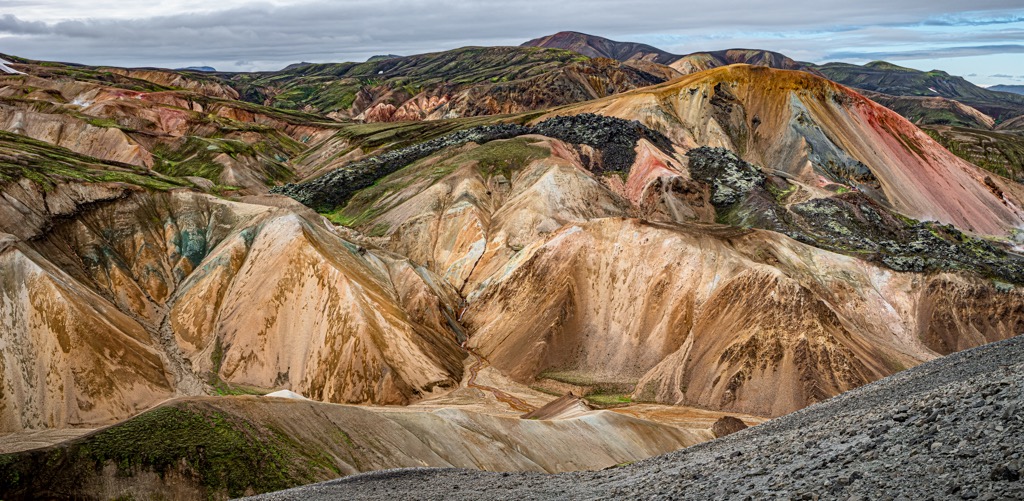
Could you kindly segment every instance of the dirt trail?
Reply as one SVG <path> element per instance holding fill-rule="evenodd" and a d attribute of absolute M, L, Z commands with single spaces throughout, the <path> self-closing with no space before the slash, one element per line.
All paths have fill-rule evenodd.
<path fill-rule="evenodd" d="M 537 408 L 516 397 L 496 388 L 476 383 L 476 378 L 480 369 L 482 369 L 488 362 L 480 355 L 472 349 L 463 344 L 463 348 L 475 358 L 475 361 L 469 369 L 469 377 L 467 381 L 467 386 L 492 393 L 496 399 L 508 405 L 514 410 L 525 413 L 530 412 Z"/>

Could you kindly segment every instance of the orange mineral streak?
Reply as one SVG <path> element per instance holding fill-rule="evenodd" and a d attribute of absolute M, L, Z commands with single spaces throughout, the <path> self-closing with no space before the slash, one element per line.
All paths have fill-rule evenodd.
<path fill-rule="evenodd" d="M 825 166 L 814 164 L 807 138 L 798 126 L 820 130 L 833 149 L 865 164 L 880 184 L 882 202 L 914 218 L 949 223 L 978 234 L 1003 235 L 1024 223 L 1024 213 L 1012 190 L 1001 189 L 1005 181 L 993 180 L 996 190 L 986 184 L 987 173 L 948 152 L 906 119 L 847 88 L 809 73 L 743 65 L 734 65 L 688 75 L 670 82 L 558 110 L 558 114 L 591 112 L 638 120 L 661 131 L 688 149 L 701 145 L 722 146 L 734 150 L 750 162 L 793 175 L 809 185 L 820 185 L 819 176 L 825 174 Z"/>

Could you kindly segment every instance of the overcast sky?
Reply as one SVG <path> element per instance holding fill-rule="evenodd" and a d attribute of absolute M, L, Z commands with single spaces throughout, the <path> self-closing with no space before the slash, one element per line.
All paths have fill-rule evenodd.
<path fill-rule="evenodd" d="M 44 0 L 0 0 L 0 52 L 37 59 L 65 61 L 99 65 L 176 67 L 206 65 L 225 71 L 274 70 L 295 62 L 361 61 L 374 54 L 410 55 L 472 45 L 518 45 L 524 41 L 563 30 L 580 31 L 620 40 L 645 42 L 676 53 L 733 48 L 759 48 L 779 51 L 799 60 L 864 62 L 881 59 L 924 70 L 943 69 L 983 85 L 1024 83 L 1024 6 L 1020 0 L 793 0 L 779 3 L 754 0 L 662 0 L 642 2 L 599 0 L 452 1 L 384 0 L 169 0 L 134 2 L 116 0 L 70 1 Z"/>

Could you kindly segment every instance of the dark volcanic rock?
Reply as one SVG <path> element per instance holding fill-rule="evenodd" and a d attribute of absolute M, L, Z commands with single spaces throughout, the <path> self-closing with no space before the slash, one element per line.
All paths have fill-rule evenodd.
<path fill-rule="evenodd" d="M 712 427 L 712 432 L 716 438 L 720 438 L 747 428 L 747 425 L 741 420 L 732 416 L 723 416 L 714 423 Z"/>
<path fill-rule="evenodd" d="M 667 152 L 671 150 L 671 143 L 665 136 L 637 122 L 593 114 L 581 114 L 573 116 L 560 116 L 551 118 L 531 127 L 513 124 L 486 125 L 458 131 L 418 144 L 386 152 L 376 156 L 353 162 L 307 182 L 276 187 L 272 192 L 286 195 L 320 212 L 328 212 L 344 204 L 358 191 L 372 185 L 375 181 L 412 163 L 447 148 L 457 147 L 472 142 L 478 144 L 530 134 L 538 134 L 561 140 L 574 145 L 586 145 L 601 151 L 601 161 L 592 167 L 597 172 L 610 171 L 628 173 L 636 155 L 635 148 L 639 139 L 645 139 Z"/>
<path fill-rule="evenodd" d="M 694 179 L 712 186 L 712 204 L 719 209 L 727 208 L 742 201 L 752 190 L 765 187 L 766 179 L 759 169 L 738 157 L 735 153 L 723 148 L 699 147 L 688 152 L 690 171 Z"/>
<path fill-rule="evenodd" d="M 967 235 L 952 226 L 933 222 L 911 220 L 883 206 L 860 191 L 849 191 L 825 198 L 816 198 L 787 206 L 783 201 L 790 188 L 784 180 L 772 177 L 772 182 L 755 166 L 741 159 L 734 153 L 722 148 L 701 147 L 689 151 L 689 168 L 694 179 L 710 186 L 712 202 L 718 212 L 718 221 L 736 226 L 755 227 L 780 232 L 804 243 L 828 250 L 857 256 L 883 265 L 897 271 L 922 272 L 945 271 L 965 271 L 1015 284 L 1024 284 L 1024 259 L 1003 245 Z"/>
<path fill-rule="evenodd" d="M 662 134 L 647 127 L 636 121 L 630 121 L 607 116 L 587 113 L 578 115 L 564 116 L 557 116 L 542 122 L 533 128 L 533 133 L 555 138 L 571 144 L 581 144 L 593 147 L 602 151 L 602 163 L 600 171 L 611 171 L 628 173 L 636 157 L 635 146 L 640 139 L 646 139 L 667 153 L 672 150 L 671 142 Z"/>
<path fill-rule="evenodd" d="M 513 124 L 498 124 L 478 127 L 457 131 L 447 135 L 407 147 L 389 151 L 372 157 L 353 162 L 306 182 L 295 184 L 288 184 L 273 188 L 271 192 L 286 195 L 320 212 L 330 211 L 345 203 L 356 192 L 372 185 L 375 181 L 412 163 L 444 149 L 463 145 L 470 142 L 483 143 L 495 140 L 506 139 L 529 133 L 529 128 Z"/>

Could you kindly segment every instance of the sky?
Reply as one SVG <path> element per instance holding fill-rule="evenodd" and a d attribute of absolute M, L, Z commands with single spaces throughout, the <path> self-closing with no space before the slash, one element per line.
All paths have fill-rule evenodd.
<path fill-rule="evenodd" d="M 732 48 L 754 48 L 778 51 L 798 60 L 814 62 L 840 61 L 858 63 L 882 59 L 921 70 L 942 69 L 981 85 L 1024 84 L 1024 4 L 1019 0 L 791 0 L 786 2 L 754 0 L 662 0 L 641 2 L 620 0 L 524 0 L 518 1 L 448 0 L 168 0 L 139 2 L 116 0 L 68 1 L 46 0 L 0 0 L 0 52 L 34 59 L 73 62 L 93 65 L 179 67 L 208 65 L 223 71 L 275 70 L 299 61 L 318 62 L 362 61 L 375 54 L 411 55 L 473 45 L 517 45 L 527 40 L 565 30 L 578 31 L 624 41 L 641 41 L 678 54 Z"/>

